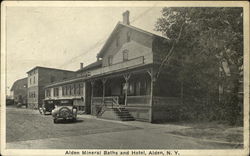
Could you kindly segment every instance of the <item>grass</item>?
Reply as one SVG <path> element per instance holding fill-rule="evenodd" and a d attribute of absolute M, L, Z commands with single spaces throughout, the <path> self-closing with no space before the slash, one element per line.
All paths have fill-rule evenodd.
<path fill-rule="evenodd" d="M 191 128 L 182 129 L 170 132 L 169 133 L 177 135 L 186 136 L 196 138 L 211 140 L 224 142 L 237 143 L 243 143 L 243 127 L 236 127 L 230 126 L 226 124 L 218 122 L 206 122 L 194 123 L 188 122 L 190 123 L 178 123 L 178 125 L 184 125 Z"/>

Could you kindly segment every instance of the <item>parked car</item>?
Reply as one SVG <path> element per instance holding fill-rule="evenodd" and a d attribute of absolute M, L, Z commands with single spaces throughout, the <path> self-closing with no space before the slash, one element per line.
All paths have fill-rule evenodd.
<path fill-rule="evenodd" d="M 48 111 L 50 114 L 55 107 L 55 103 L 58 101 L 52 100 L 44 100 L 42 105 L 40 105 L 38 109 L 40 113 L 40 114 L 44 114 L 45 115 Z"/>
<path fill-rule="evenodd" d="M 6 105 L 9 106 L 10 105 L 14 105 L 14 100 L 12 99 L 8 99 L 7 97 L 6 101 Z"/>
<path fill-rule="evenodd" d="M 59 119 L 67 120 L 69 119 L 75 121 L 77 117 L 77 108 L 73 105 L 73 101 L 71 100 L 60 100 L 60 102 L 58 102 L 55 104 L 55 108 L 52 110 L 52 114 L 54 123 L 57 123 Z"/>

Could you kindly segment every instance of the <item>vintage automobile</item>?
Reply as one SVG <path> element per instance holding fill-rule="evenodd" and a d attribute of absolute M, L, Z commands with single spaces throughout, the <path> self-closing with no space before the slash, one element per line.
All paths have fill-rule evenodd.
<path fill-rule="evenodd" d="M 44 114 L 45 115 L 48 111 L 50 114 L 55 107 L 55 105 L 57 101 L 55 100 L 44 100 L 42 105 L 40 105 L 38 109 L 40 113 L 40 114 Z"/>
<path fill-rule="evenodd" d="M 54 123 L 58 123 L 58 119 L 62 119 L 65 120 L 70 119 L 74 121 L 76 120 L 77 116 L 77 108 L 73 105 L 73 101 L 69 99 L 70 100 L 60 100 L 55 104 L 55 108 L 52 110 L 52 114 Z"/>

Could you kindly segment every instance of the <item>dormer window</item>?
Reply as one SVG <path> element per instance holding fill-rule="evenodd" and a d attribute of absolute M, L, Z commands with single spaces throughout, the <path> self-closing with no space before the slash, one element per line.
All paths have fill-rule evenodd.
<path fill-rule="evenodd" d="M 108 59 L 108 64 L 109 66 L 113 64 L 113 56 L 109 56 Z"/>
<path fill-rule="evenodd" d="M 123 61 L 128 61 L 128 50 L 124 50 L 123 53 Z"/>

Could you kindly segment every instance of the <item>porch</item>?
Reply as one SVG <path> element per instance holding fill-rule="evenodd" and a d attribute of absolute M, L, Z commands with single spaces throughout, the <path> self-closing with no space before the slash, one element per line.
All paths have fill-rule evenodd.
<path fill-rule="evenodd" d="M 151 75 L 152 71 L 149 67 L 149 69 L 138 70 L 129 72 L 124 74 L 111 75 L 93 79 L 87 83 L 87 92 L 92 93 L 88 101 L 90 108 L 91 114 L 103 118 L 126 121 L 135 120 L 151 122 L 163 120 L 168 118 L 168 117 L 173 111 L 168 108 L 177 107 L 181 103 L 180 98 L 181 97 L 168 95 L 172 91 L 169 91 L 169 87 L 162 85 L 168 92 L 161 90 L 161 87 L 156 84 L 160 84 L 168 79 L 163 80 L 159 83 L 155 84 L 154 79 Z"/>

